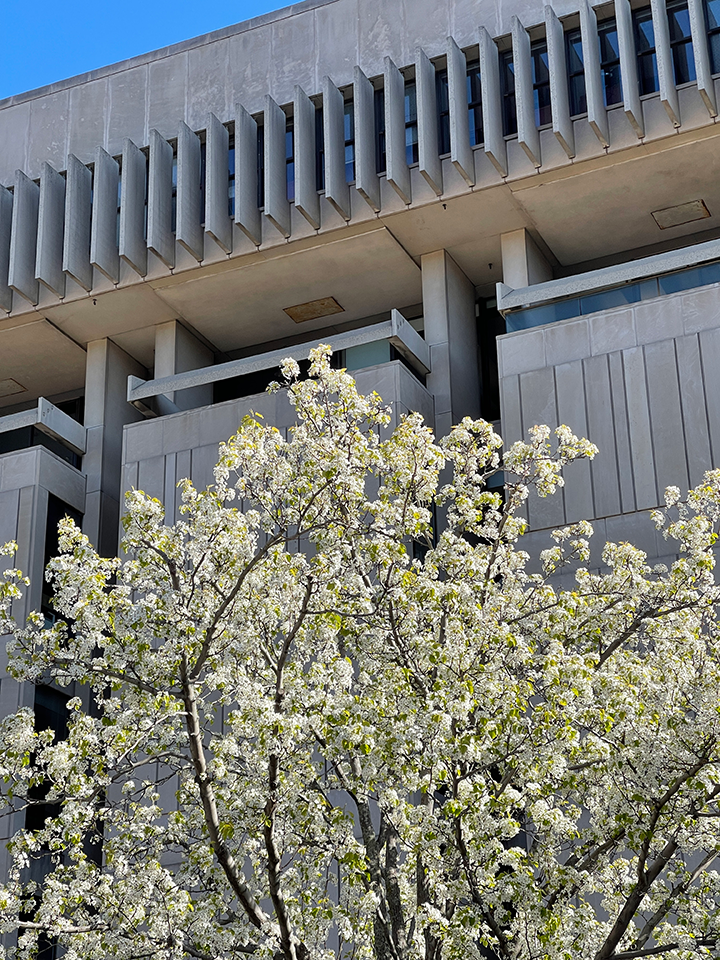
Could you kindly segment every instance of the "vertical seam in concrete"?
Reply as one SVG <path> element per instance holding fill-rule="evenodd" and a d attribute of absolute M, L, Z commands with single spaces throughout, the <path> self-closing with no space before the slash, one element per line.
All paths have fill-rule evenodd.
<path fill-rule="evenodd" d="M 557 374 L 557 364 L 553 364 L 552 368 L 553 390 L 553 396 L 555 411 L 555 426 L 559 426 L 560 422 L 559 402 L 559 398 Z M 562 507 L 563 524 L 568 524 L 568 514 L 567 503 L 565 493 L 565 483 L 559 489 Z M 552 495 L 557 496 L 557 493 Z"/>
<path fill-rule="evenodd" d="M 625 415 L 625 424 L 627 432 L 629 453 L 628 464 L 630 476 L 633 506 L 635 511 L 638 511 L 637 502 L 636 482 L 632 452 L 632 440 L 630 428 L 629 400 L 627 390 L 625 371 L 624 351 L 618 351 L 619 362 L 618 366 L 622 380 L 622 387 L 624 399 Z M 620 512 L 623 513 L 622 479 L 620 475 L 620 458 L 616 455 L 618 475 Z M 612 371 L 610 371 L 610 392 L 614 408 L 614 400 L 612 386 Z M 616 454 L 618 451 L 618 442 L 616 433 Z"/>
<path fill-rule="evenodd" d="M 581 358 L 581 367 L 583 399 L 585 415 L 586 435 L 589 435 L 590 431 L 589 403 L 587 393 L 586 358 Z M 591 502 L 593 506 L 593 516 L 596 517 L 598 513 L 595 491 L 594 474 L 593 465 L 590 461 L 588 471 L 589 477 Z M 611 416 L 611 424 L 614 438 L 614 422 Z M 609 368 L 608 370 L 608 383 L 610 383 Z M 592 443 L 592 437 L 588 437 Z M 617 455 L 613 458 L 617 461 Z M 609 392 L 612 397 L 611 388 Z M 619 499 L 619 488 L 618 490 L 618 501 Z"/>
<path fill-rule="evenodd" d="M 646 345 L 641 345 L 642 368 L 645 387 L 645 393 L 648 415 L 650 448 L 652 453 L 652 467 L 654 476 L 657 501 L 658 505 L 663 502 L 663 491 L 660 491 L 659 483 L 658 468 L 655 455 L 653 413 L 650 398 L 649 380 L 647 368 Z"/>
<path fill-rule="evenodd" d="M 687 435 L 687 428 L 680 375 L 679 357 L 677 349 L 677 338 L 673 338 L 672 345 L 678 388 L 678 400 L 682 430 L 683 450 L 686 467 L 688 482 L 688 486 L 691 482 L 692 473 L 688 454 Z M 704 391 L 704 382 L 703 384 L 703 393 Z M 704 409 L 707 410 L 706 404 Z"/>
<path fill-rule="evenodd" d="M 707 425 L 711 464 L 715 464 L 717 455 L 720 451 L 715 452 L 713 440 L 713 434 L 710 424 L 708 410 L 708 399 L 706 389 L 706 378 L 708 375 L 706 368 L 702 337 L 697 333 L 693 335 L 697 338 L 701 373 L 701 378 L 703 394 L 705 402 L 705 417 Z"/>

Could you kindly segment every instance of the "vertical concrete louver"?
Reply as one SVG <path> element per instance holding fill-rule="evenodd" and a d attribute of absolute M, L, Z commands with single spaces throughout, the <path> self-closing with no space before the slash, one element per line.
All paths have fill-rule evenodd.
<path fill-rule="evenodd" d="M 667 13 L 666 0 L 651 0 L 651 8 L 655 42 L 660 99 L 672 123 L 677 127 L 681 125 L 678 95 L 674 80 L 674 71 Z"/>
<path fill-rule="evenodd" d="M 698 90 L 705 104 L 711 118 L 717 117 L 717 104 L 711 66 L 704 7 L 702 0 L 688 0 L 688 7 Z"/>
<path fill-rule="evenodd" d="M 354 99 L 355 124 L 356 189 L 375 212 L 380 212 L 380 187 L 376 162 L 375 143 L 374 88 L 359 66 L 354 69 L 353 95 Z"/>
<path fill-rule="evenodd" d="M 293 109 L 294 119 L 294 171 L 295 207 L 316 231 L 320 226 L 320 205 L 317 187 L 316 166 L 316 106 L 297 84 L 294 89 Z"/>
<path fill-rule="evenodd" d="M 227 129 L 214 114 L 210 113 L 207 120 L 206 135 L 206 151 L 205 232 L 211 236 L 226 254 L 232 253 L 232 224 L 229 211 L 229 133 Z"/>
<path fill-rule="evenodd" d="M 286 146 L 287 119 L 285 113 L 268 94 L 265 98 L 264 123 L 264 214 L 285 238 L 290 237 L 290 207 L 287 191 Z"/>
<path fill-rule="evenodd" d="M 386 146 L 386 179 L 406 204 L 411 203 L 411 192 L 410 173 L 407 160 L 405 122 L 405 83 L 403 75 L 390 57 L 384 57 L 385 140 Z"/>
<path fill-rule="evenodd" d="M 532 163 L 537 167 L 541 166 L 540 140 L 535 115 L 530 38 L 525 28 L 517 16 L 512 16 L 511 25 L 518 135 L 518 142 Z"/>
<path fill-rule="evenodd" d="M 148 193 L 148 210 L 147 247 L 159 257 L 171 269 L 175 267 L 175 238 L 172 230 L 173 150 L 170 144 L 155 130 L 151 130 L 150 135 Z"/>
<path fill-rule="evenodd" d="M 507 177 L 507 155 L 503 127 L 498 48 L 490 35 L 484 27 L 479 28 L 479 56 L 481 79 L 481 89 L 483 120 L 484 148 L 486 154 L 503 177 Z"/>
<path fill-rule="evenodd" d="M 439 155 L 438 120 L 435 67 L 423 50 L 419 46 L 416 51 L 415 64 L 417 109 L 419 172 L 438 196 L 443 192 L 442 164 Z"/>
<path fill-rule="evenodd" d="M 12 291 L 8 284 L 9 260 L 11 233 L 13 198 L 12 193 L 0 184 L 0 307 L 10 313 L 12 306 Z"/>
<path fill-rule="evenodd" d="M 63 270 L 88 292 L 93 288 L 93 269 L 90 262 L 90 242 L 93 178 L 90 170 L 74 155 L 69 155 L 66 176 L 66 197 L 63 254 Z"/>
<path fill-rule="evenodd" d="M 345 165 L 345 121 L 344 116 L 345 108 L 344 97 L 329 77 L 325 76 L 322 82 L 324 154 L 325 166 L 325 197 L 345 220 L 349 220 L 351 212 L 349 187 L 347 181 Z"/>
<path fill-rule="evenodd" d="M 261 214 L 258 203 L 258 126 L 255 120 L 241 104 L 235 104 L 235 222 L 254 244 L 260 245 L 262 238 Z"/>
<path fill-rule="evenodd" d="M 574 131 L 570 113 L 565 42 L 563 27 L 553 9 L 547 4 L 544 9 L 548 57 L 551 108 L 553 132 L 569 158 L 574 158 L 575 152 Z"/>
<path fill-rule="evenodd" d="M 15 178 L 8 280 L 8 285 L 35 306 L 38 301 L 38 283 L 35 276 L 35 267 L 40 188 L 38 184 L 28 178 L 22 171 L 18 170 Z"/>
<path fill-rule="evenodd" d="M 91 264 L 96 267 L 113 283 L 117 283 L 119 279 L 119 258 L 117 241 L 118 217 L 119 164 L 103 148 L 99 147 L 95 151 L 93 190 L 93 203 L 90 254 Z"/>
<path fill-rule="evenodd" d="M 203 215 L 201 185 L 201 143 L 199 137 L 181 120 L 178 132 L 177 173 L 176 239 L 196 260 L 202 261 L 204 257 L 204 248 L 202 224 Z"/>
<path fill-rule="evenodd" d="M 609 146 L 609 131 L 601 71 L 596 13 L 587 0 L 580 0 L 580 20 L 588 117 L 589 124 L 603 146 Z"/>
<path fill-rule="evenodd" d="M 120 212 L 119 243 L 119 256 L 126 262 L 141 276 L 147 275 L 147 247 L 145 233 L 147 174 L 147 162 L 145 154 L 127 137 L 123 142 L 122 165 L 122 182 Z"/>
<path fill-rule="evenodd" d="M 630 0 L 616 0 L 615 4 L 616 24 L 617 28 L 624 110 L 630 122 L 638 137 L 644 137 L 644 122 L 640 98 L 634 33 Z"/>
<path fill-rule="evenodd" d="M 468 116 L 467 87 L 467 65 L 465 55 L 452 37 L 447 37 L 447 58 L 448 91 L 451 161 L 470 187 L 475 185 L 474 156 L 470 142 Z"/>
<path fill-rule="evenodd" d="M 63 241 L 65 210 L 65 179 L 49 163 L 43 162 L 41 169 L 37 243 L 36 256 L 36 279 L 61 298 L 65 295 L 66 278 L 63 272 Z"/>

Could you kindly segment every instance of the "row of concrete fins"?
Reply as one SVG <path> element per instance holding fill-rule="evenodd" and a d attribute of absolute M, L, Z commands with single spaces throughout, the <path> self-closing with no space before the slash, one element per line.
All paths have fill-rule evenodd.
<path fill-rule="evenodd" d="M 66 273 L 90 293 L 93 287 L 93 267 L 117 284 L 121 257 L 141 276 L 146 276 L 148 248 L 172 269 L 175 263 L 175 240 L 200 262 L 204 256 L 201 178 L 201 139 L 182 121 L 178 131 L 176 225 L 172 230 L 173 148 L 156 130 L 151 131 L 148 156 L 129 139 L 124 142 L 122 165 L 98 146 L 92 170 L 70 154 L 65 178 L 45 161 L 38 184 L 18 170 L 13 191 L 0 186 L 0 307 L 11 311 L 13 289 L 34 305 L 38 303 L 40 281 L 60 298 L 64 297 Z M 234 121 L 235 173 L 235 223 L 258 246 L 262 239 L 262 213 L 287 238 L 292 230 L 286 182 L 286 113 L 269 95 L 264 103 L 264 209 L 258 207 L 257 122 L 240 104 L 236 105 Z M 227 254 L 232 252 L 232 223 L 228 210 L 228 128 L 211 113 L 206 126 L 206 172 L 204 229 Z M 320 202 L 316 181 L 315 103 L 297 86 L 293 103 L 295 206 L 316 230 L 320 227 Z M 344 94 L 325 76 L 322 91 L 325 177 L 325 197 L 345 220 L 351 219 L 350 189 L 345 178 Z M 355 133 L 355 187 L 376 213 L 381 209 L 380 180 L 376 169 L 374 87 L 359 67 L 355 67 L 353 90 Z M 406 153 L 404 76 L 390 58 L 384 58 L 386 178 L 405 203 L 411 203 L 411 179 Z M 443 194 L 442 162 L 439 155 L 435 67 L 421 48 L 414 63 L 417 100 L 419 171 L 438 196 Z M 502 177 L 507 175 L 498 47 L 482 26 L 479 41 L 484 150 Z M 475 167 L 467 119 L 466 56 L 451 37 L 447 41 L 447 51 L 451 160 L 471 188 L 475 183 Z M 535 120 L 530 36 L 516 16 L 511 22 L 519 144 L 536 167 L 541 165 L 540 135 Z M 570 159 L 576 153 L 569 103 L 563 26 L 550 6 L 545 7 L 553 130 Z M 587 0 L 581 0 L 580 15 L 588 115 L 587 120 L 603 147 L 609 145 L 608 119 L 604 101 L 596 16 Z M 630 0 L 615 0 L 625 111 L 639 138 L 644 134 L 631 15 Z M 651 0 L 661 100 L 674 126 L 681 125 L 664 0 Z M 688 0 L 698 87 L 711 117 L 717 116 L 702 0 Z M 116 218 L 122 169 L 119 233 Z"/>

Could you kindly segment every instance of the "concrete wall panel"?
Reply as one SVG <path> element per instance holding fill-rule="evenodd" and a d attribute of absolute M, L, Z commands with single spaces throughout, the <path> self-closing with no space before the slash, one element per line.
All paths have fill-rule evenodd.
<path fill-rule="evenodd" d="M 504 178 L 508 174 L 507 152 L 503 129 L 501 89 L 500 84 L 498 48 L 488 31 L 481 25 L 479 33 L 479 60 L 480 64 L 484 143 L 485 152 L 499 172 Z"/>
<path fill-rule="evenodd" d="M 697 80 L 697 88 L 711 117 L 717 117 L 717 102 L 712 75 L 712 71 L 704 6 L 702 0 L 688 0 L 688 7 Z"/>
<path fill-rule="evenodd" d="M 651 7 L 654 32 L 660 99 L 673 125 L 677 127 L 681 124 L 678 94 L 674 78 L 674 70 L 670 43 L 669 26 L 666 0 L 651 0 Z"/>
<path fill-rule="evenodd" d="M 512 21 L 512 40 L 518 134 L 518 142 L 536 168 L 541 165 L 540 143 L 539 134 L 535 121 L 533 81 L 529 35 L 518 18 L 514 17 Z"/>
<path fill-rule="evenodd" d="M 188 104 L 185 119 L 193 130 L 204 128 L 209 112 L 216 116 L 223 122 L 228 120 L 232 101 L 228 88 L 229 62 L 229 49 L 226 43 L 214 43 L 188 50 L 188 72 L 187 76 Z"/>
<path fill-rule="evenodd" d="M 124 141 L 128 138 L 138 145 L 146 145 L 148 141 L 147 112 L 146 105 L 148 86 L 148 66 L 144 65 L 132 69 L 123 71 L 109 78 L 108 91 L 107 151 L 114 156 L 119 155 L 124 150 Z"/>
<path fill-rule="evenodd" d="M 150 63 L 148 67 L 147 108 L 147 125 L 149 130 L 156 129 L 165 139 L 177 136 L 177 121 L 187 119 L 187 92 L 188 52 L 179 52 L 177 55 Z"/>
<path fill-rule="evenodd" d="M 157 255 L 171 270 L 175 264 L 175 239 L 172 229 L 172 199 L 173 149 L 157 130 L 151 130 L 149 156 L 147 233 L 147 247 Z"/>
<path fill-rule="evenodd" d="M 70 92 L 70 116 L 67 147 L 68 151 L 74 154 L 84 163 L 92 162 L 96 147 L 106 143 L 105 129 L 107 110 L 107 93 L 108 83 L 107 79 L 101 79 L 73 87 Z"/>
<path fill-rule="evenodd" d="M 294 89 L 293 105 L 294 119 L 294 164 L 295 186 L 295 207 L 317 231 L 320 226 L 320 205 L 317 187 L 316 166 L 316 107 L 298 84 Z"/>
<path fill-rule="evenodd" d="M 527 429 L 536 424 L 546 424 L 552 428 L 558 425 L 554 372 L 552 368 L 547 368 L 520 375 L 520 389 L 523 417 L 524 439 L 527 439 Z M 528 514 L 531 527 L 535 529 L 560 526 L 565 523 L 565 515 L 562 492 L 544 498 L 531 491 L 528 501 Z"/>
<path fill-rule="evenodd" d="M 699 340 L 696 334 L 679 338 L 676 342 L 678 377 L 682 410 L 683 436 L 688 468 L 690 486 L 695 486 L 700 482 L 705 471 L 713 466 L 710 449 L 710 443 L 707 406 L 703 380 Z"/>
<path fill-rule="evenodd" d="M 588 116 L 588 122 L 603 146 L 609 146 L 609 131 L 604 96 L 599 53 L 599 46 L 596 13 L 587 0 L 580 0 L 580 17 Z"/>
<path fill-rule="evenodd" d="M 615 8 L 620 60 L 624 110 L 638 138 L 644 136 L 644 123 L 639 91 L 637 61 L 635 46 L 634 30 L 630 0 L 616 0 Z"/>
<path fill-rule="evenodd" d="M 119 164 L 101 147 L 97 147 L 95 154 L 93 185 L 93 200 L 90 253 L 91 264 L 99 269 L 113 284 L 119 281 L 118 226 Z"/>
<path fill-rule="evenodd" d="M 447 60 L 451 161 L 469 186 L 475 185 L 475 173 L 473 153 L 470 142 L 468 118 L 467 87 L 467 64 L 465 55 L 452 37 L 448 37 L 446 54 Z"/>
<path fill-rule="evenodd" d="M 563 27 L 551 6 L 545 5 L 545 24 L 548 53 L 551 107 L 553 131 L 564 150 L 571 159 L 575 154 L 573 125 L 570 116 L 568 89 L 565 39 Z"/>
<path fill-rule="evenodd" d="M 618 466 L 621 503 L 622 512 L 631 512 L 637 508 L 635 493 L 634 473 L 628 407 L 625 385 L 625 369 L 623 363 L 623 353 L 615 352 L 608 355 L 610 374 Z"/>
<path fill-rule="evenodd" d="M 419 164 L 419 171 L 436 194 L 441 195 L 443 191 L 442 167 L 439 155 L 437 99 L 436 92 L 436 78 L 435 67 L 422 48 L 418 47 L 415 57 Z"/>
<path fill-rule="evenodd" d="M 20 103 L 6 107 L 0 114 L 0 184 L 11 187 L 16 169 L 28 170 L 28 143 L 30 123 L 31 103 Z"/>
<path fill-rule="evenodd" d="M 28 178 L 22 171 L 18 170 L 16 174 L 12 215 L 12 231 L 9 258 L 8 285 L 34 305 L 38 303 L 38 284 L 35 273 L 40 188 L 38 184 Z"/>
<path fill-rule="evenodd" d="M 90 246 L 92 195 L 92 173 L 78 158 L 71 154 L 68 158 L 68 164 L 66 176 L 66 196 L 63 250 L 63 270 L 85 289 L 89 292 L 93 285 L 93 273 L 90 261 Z"/>
<path fill-rule="evenodd" d="M 569 426 L 577 435 L 588 436 L 588 423 L 585 400 L 583 363 L 580 359 L 571 362 L 558 365 L 555 369 L 555 384 L 557 399 L 557 413 L 559 422 Z M 567 466 L 563 472 L 566 483 L 564 490 L 565 512 L 565 522 L 572 523 L 595 516 L 591 463 L 585 459 Z"/>
<path fill-rule="evenodd" d="M 11 237 L 12 215 L 13 197 L 11 192 L 4 187 L 0 185 L 0 307 L 9 312 L 12 307 L 12 291 L 8 284 L 9 260 Z"/>
<path fill-rule="evenodd" d="M 27 162 L 22 168 L 31 178 L 37 178 L 41 173 L 42 164 L 49 161 L 56 170 L 63 170 L 67 159 L 70 106 L 70 91 L 65 90 L 31 101 L 27 138 Z"/>
<path fill-rule="evenodd" d="M 688 487 L 688 474 L 684 435 L 684 427 L 680 399 L 677 359 L 674 340 L 666 340 L 645 345 L 644 349 L 647 374 L 648 400 L 650 405 L 652 438 L 659 498 L 662 499 L 666 486 L 677 485 L 683 490 Z"/>
<path fill-rule="evenodd" d="M 344 102 L 343 96 L 329 77 L 325 76 L 322 81 L 323 103 L 323 126 L 325 169 L 325 197 L 345 220 L 350 220 L 350 199 L 345 167 Z"/>
<path fill-rule="evenodd" d="M 229 213 L 229 134 L 227 129 L 214 114 L 210 113 L 206 121 L 206 193 L 205 230 L 218 244 L 225 253 L 232 253 L 232 223 Z"/>
<path fill-rule="evenodd" d="M 375 212 L 380 212 L 380 185 L 376 167 L 375 148 L 374 94 L 372 85 L 361 69 L 356 66 L 354 72 L 353 91 L 355 120 L 356 189 Z"/>
<path fill-rule="evenodd" d="M 259 245 L 262 239 L 261 217 L 258 205 L 258 129 L 256 121 L 241 104 L 236 104 L 235 109 L 235 222 L 254 244 Z"/>
<path fill-rule="evenodd" d="M 387 181 L 396 191 L 405 204 L 409 204 L 411 200 L 410 174 L 407 159 L 405 121 L 405 84 L 404 77 L 391 59 L 387 56 L 384 60 L 384 89 L 386 160 L 387 165 L 386 176 Z"/>
<path fill-rule="evenodd" d="M 119 256 L 128 263 L 141 277 L 147 274 L 147 249 L 145 231 L 147 176 L 147 160 L 145 155 L 130 138 L 126 138 L 123 143 L 122 162 L 122 178 L 119 233 Z"/>
<path fill-rule="evenodd" d="M 204 257 L 204 247 L 202 225 L 203 218 L 201 184 L 201 146 L 199 137 L 181 120 L 178 131 L 177 166 L 177 198 L 176 239 L 196 260 L 201 261 Z"/>
<path fill-rule="evenodd" d="M 647 509 L 657 506 L 658 500 L 648 394 L 643 350 L 640 346 L 623 351 L 623 363 L 625 374 L 625 385 L 636 501 L 638 509 Z"/>
<path fill-rule="evenodd" d="M 63 258 L 63 243 L 65 208 L 65 179 L 49 163 L 44 162 L 41 170 L 36 261 L 36 278 L 62 299 L 65 293 L 65 275 L 62 268 Z"/>
<path fill-rule="evenodd" d="M 588 358 L 584 361 L 584 388 L 587 412 L 587 436 L 600 450 L 592 464 L 591 473 L 593 485 L 593 511 L 585 516 L 603 517 L 618 514 L 621 510 L 615 430 L 615 420 L 608 355 Z M 571 419 L 566 421 L 571 428 L 578 432 L 572 410 L 569 415 Z"/>
<path fill-rule="evenodd" d="M 264 214 L 285 238 L 290 237 L 290 207 L 287 194 L 286 167 L 286 133 L 287 121 L 285 113 L 270 96 L 266 96 L 264 115 L 264 148 L 265 152 L 264 167 L 264 193 L 265 199 Z"/>

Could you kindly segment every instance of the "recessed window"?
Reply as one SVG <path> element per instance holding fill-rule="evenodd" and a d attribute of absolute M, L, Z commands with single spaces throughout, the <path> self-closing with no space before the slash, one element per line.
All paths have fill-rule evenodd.
<path fill-rule="evenodd" d="M 231 138 L 228 154 L 228 213 L 231 218 L 234 218 L 235 206 L 235 149 L 234 142 Z"/>
<path fill-rule="evenodd" d="M 535 123 L 538 127 L 552 123 L 549 66 L 547 44 L 545 40 L 535 42 L 531 46 L 532 71 Z"/>
<path fill-rule="evenodd" d="M 713 74 L 720 73 L 720 0 L 705 0 L 704 6 L 709 43 L 711 60 L 711 67 Z"/>
<path fill-rule="evenodd" d="M 451 151 L 450 128 L 449 91 L 448 74 L 446 69 L 436 71 L 436 98 L 438 121 L 438 151 L 441 156 L 449 154 Z"/>
<path fill-rule="evenodd" d="M 355 163 L 355 137 L 354 106 L 353 101 L 346 101 L 344 105 L 344 144 L 345 174 L 346 182 L 350 183 L 354 182 L 356 178 Z"/>
<path fill-rule="evenodd" d="M 257 201 L 258 207 L 262 209 L 264 206 L 264 127 L 258 124 L 257 131 Z"/>
<path fill-rule="evenodd" d="M 638 67 L 639 87 L 641 95 L 649 94 L 655 92 L 659 89 L 659 85 L 653 21 L 650 7 L 633 11 L 633 19 Z"/>
<path fill-rule="evenodd" d="M 675 81 L 678 85 L 696 80 L 696 74 L 688 5 L 687 0 L 669 0 L 667 7 L 667 12 Z"/>
<path fill-rule="evenodd" d="M 316 169 L 316 189 L 322 192 L 325 188 L 325 166 L 324 145 L 323 112 L 322 107 L 317 107 L 315 111 L 315 147 Z"/>
<path fill-rule="evenodd" d="M 294 158 L 294 127 L 292 118 L 287 118 L 286 122 L 285 143 L 286 173 L 286 192 L 288 201 L 294 201 L 295 197 Z"/>
<path fill-rule="evenodd" d="M 417 95 L 416 84 L 414 80 L 405 82 L 404 101 L 405 131 L 406 160 L 409 166 L 419 162 L 417 103 Z"/>
<path fill-rule="evenodd" d="M 574 116 L 587 113 L 587 102 L 584 71 L 584 61 L 582 45 L 581 30 L 577 28 L 566 33 L 565 37 L 570 113 Z"/>
<path fill-rule="evenodd" d="M 381 174 L 386 172 L 386 140 L 385 115 L 384 90 L 380 89 L 374 91 L 374 111 L 375 133 L 376 161 L 376 173 Z"/>
<path fill-rule="evenodd" d="M 482 102 L 480 70 L 479 61 L 472 61 L 467 66 L 467 86 L 468 120 L 471 146 L 482 144 L 484 137 L 483 130 Z"/>
<path fill-rule="evenodd" d="M 502 102 L 503 124 L 504 136 L 510 136 L 517 133 L 517 122 L 515 88 L 515 80 L 513 54 L 512 50 L 500 52 L 500 73 Z"/>
<path fill-rule="evenodd" d="M 622 102 L 622 91 L 619 44 L 616 22 L 614 18 L 597 23 L 600 53 L 600 60 L 604 99 L 605 106 L 610 106 Z"/>

